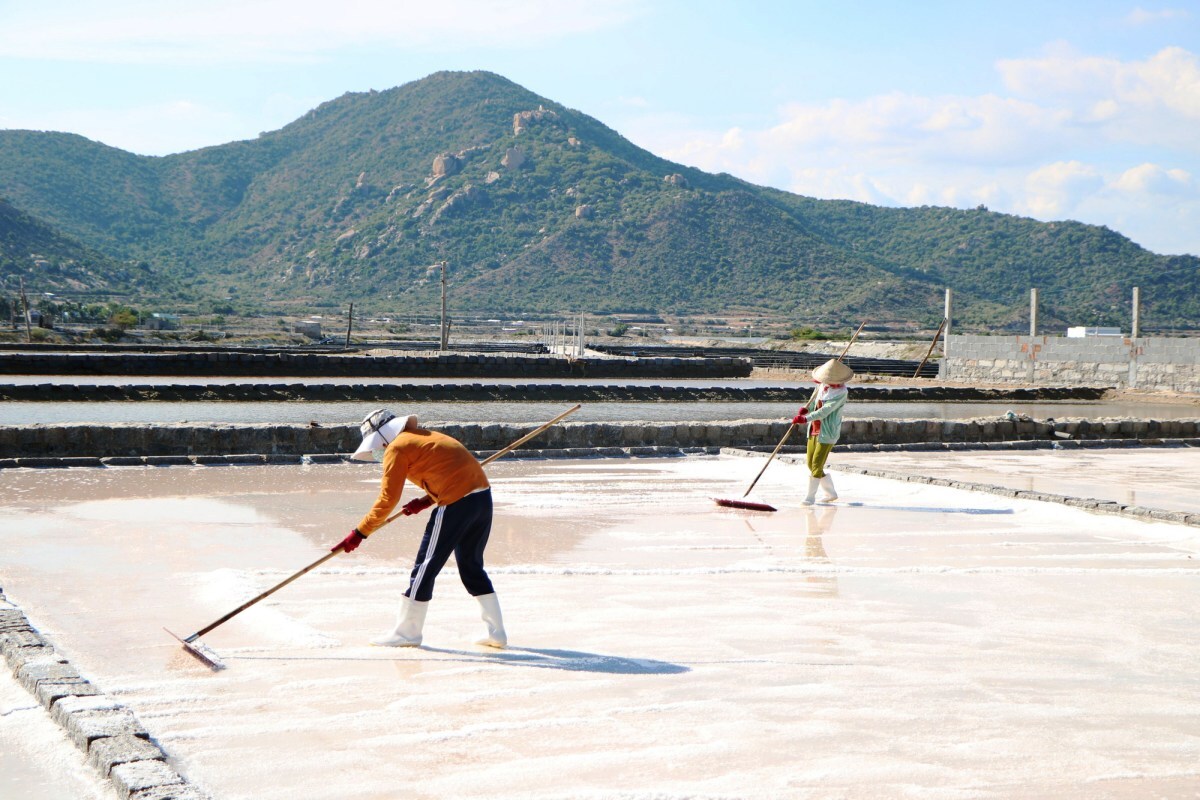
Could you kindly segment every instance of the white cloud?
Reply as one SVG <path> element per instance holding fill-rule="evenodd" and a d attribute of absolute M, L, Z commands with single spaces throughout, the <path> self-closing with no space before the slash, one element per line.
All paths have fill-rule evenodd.
<path fill-rule="evenodd" d="M 1200 123 L 1200 56 L 1178 47 L 1166 48 L 1144 60 L 1123 62 L 1116 59 L 1081 55 L 1063 46 L 1056 46 L 1038 59 L 1001 60 L 997 66 L 1006 87 L 1015 94 L 1041 106 L 1054 106 L 1079 129 L 1117 141 L 1134 141 L 1184 147 L 1200 153 L 1200 138 L 1195 135 L 1195 126 Z"/>
<path fill-rule="evenodd" d="M 1127 23 L 1134 26 L 1139 26 L 1163 22 L 1187 19 L 1191 17 L 1190 12 L 1184 9 L 1171 9 L 1147 10 L 1137 6 L 1126 18 Z"/>
<path fill-rule="evenodd" d="M 1034 217 L 1061 217 L 1069 209 L 1078 206 L 1082 199 L 1103 187 L 1104 179 L 1095 167 L 1076 161 L 1052 163 L 1030 172 L 1025 181 L 1025 191 L 1019 205 Z"/>
<path fill-rule="evenodd" d="M 1112 184 L 1113 188 L 1131 194 L 1184 196 L 1196 196 L 1196 188 L 1189 173 L 1180 169 L 1165 169 L 1155 164 L 1145 163 L 1124 171 Z"/>
<path fill-rule="evenodd" d="M 1180 48 L 1167 48 L 1146 59 L 1127 62 L 1078 54 L 1063 46 L 1053 46 L 1040 58 L 1002 61 L 997 66 L 1008 94 L 925 96 L 897 92 L 854 100 L 838 99 L 818 104 L 791 104 L 780 109 L 775 124 L 757 129 L 740 126 L 723 131 L 696 130 L 658 118 L 653 124 L 628 126 L 639 143 L 667 158 L 814 197 L 852 199 L 882 205 L 972 207 L 981 203 L 994 210 L 1047 220 L 1069 218 L 1113 227 L 1153 250 L 1200 253 L 1200 190 L 1192 176 L 1200 171 L 1200 58 Z"/>
<path fill-rule="evenodd" d="M 315 61 L 338 49 L 383 46 L 416 49 L 454 49 L 517 46 L 615 27 L 637 15 L 637 0 L 522 0 L 519 4 L 502 0 L 441 0 L 437 4 L 378 0 L 342 0 L 337 5 L 315 0 L 198 0 L 194 2 L 133 0 L 117 6 L 93 0 L 66 0 L 56 3 L 31 3 L 5 11 L 6 19 L 0 31 L 0 56 L 29 59 L 167 64 L 188 64 Z"/>

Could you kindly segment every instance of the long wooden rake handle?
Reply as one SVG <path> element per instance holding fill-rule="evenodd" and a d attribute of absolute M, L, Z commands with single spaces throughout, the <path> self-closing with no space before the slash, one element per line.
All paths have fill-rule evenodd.
<path fill-rule="evenodd" d="M 228 613 L 182 640 L 186 643 L 195 642 L 199 637 L 221 625 L 240 613 L 296 580 L 340 553 L 343 552 L 341 542 L 335 548 L 307 566 Z M 497 459 L 535 437 L 582 407 L 580 403 L 575 406 L 483 460 L 480 465 L 485 465 Z M 385 520 L 381 527 L 404 515 L 403 512 L 398 512 Z"/>
<path fill-rule="evenodd" d="M 336 548 L 289 577 L 189 636 L 182 640 L 187 643 L 192 643 L 201 636 L 219 626 L 246 609 L 264 599 L 327 561 L 342 552 L 342 546 L 340 542 Z"/>
<path fill-rule="evenodd" d="M 797 426 L 796 423 L 792 423 L 768 459 L 766 463 L 760 471 L 742 497 L 748 496 L 771 462 L 784 445 L 787 440 L 791 435 Z"/>
<path fill-rule="evenodd" d="M 842 360 L 846 355 L 853 344 L 863 329 L 867 321 L 865 319 L 860 325 L 853 335 L 843 351 L 837 360 Z"/>
<path fill-rule="evenodd" d="M 581 404 L 576 404 L 575 406 L 498 451 L 482 461 L 481 466 L 494 461 L 528 441 L 534 438 L 563 419 L 581 408 Z M 403 512 L 397 512 L 385 520 L 383 526 L 403 515 Z"/>

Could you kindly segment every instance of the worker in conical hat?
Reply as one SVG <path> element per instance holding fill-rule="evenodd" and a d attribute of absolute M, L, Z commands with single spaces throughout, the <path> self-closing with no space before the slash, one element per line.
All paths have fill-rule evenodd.
<path fill-rule="evenodd" d="M 854 376 L 854 372 L 839 359 L 831 359 L 812 370 L 813 381 L 818 384 L 807 402 L 801 407 L 791 423 L 807 426 L 806 464 L 810 472 L 807 494 L 802 502 L 807 505 L 815 504 L 818 488 L 823 490 L 822 500 L 827 502 L 838 499 L 831 477 L 825 473 L 824 467 L 830 452 L 840 437 L 842 422 L 842 413 L 848 398 L 847 384 Z"/>
<path fill-rule="evenodd" d="M 418 427 L 416 415 L 398 416 L 383 408 L 367 414 L 360 427 L 363 440 L 351 458 L 383 463 L 382 487 L 372 508 L 336 548 L 351 553 L 374 531 L 381 527 L 398 504 L 407 480 L 423 490 L 423 494 L 403 506 L 402 513 L 409 516 L 434 507 L 416 556 L 407 590 L 401 595 L 398 619 L 394 629 L 370 641 L 374 645 L 398 647 L 420 646 L 423 638 L 423 628 L 436 577 L 451 555 L 455 558 L 459 576 L 465 588 L 479 603 L 488 635 L 477 644 L 498 648 L 506 647 L 507 639 L 497 595 L 484 566 L 484 552 L 490 536 L 493 509 L 490 485 L 480 463 L 465 446 L 450 436 Z"/>

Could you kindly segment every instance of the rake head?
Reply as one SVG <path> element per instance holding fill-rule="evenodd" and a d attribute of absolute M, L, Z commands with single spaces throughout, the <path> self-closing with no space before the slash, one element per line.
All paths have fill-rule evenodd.
<path fill-rule="evenodd" d="M 713 498 L 717 505 L 724 507 L 771 512 L 778 511 L 775 507 L 767 504 L 743 500 L 728 499 L 720 498 Z"/>
<path fill-rule="evenodd" d="M 219 671 L 226 668 L 225 664 L 221 661 L 217 654 L 197 639 L 188 640 L 181 637 L 164 627 L 164 630 L 181 644 L 185 652 L 195 658 L 213 671 Z"/>

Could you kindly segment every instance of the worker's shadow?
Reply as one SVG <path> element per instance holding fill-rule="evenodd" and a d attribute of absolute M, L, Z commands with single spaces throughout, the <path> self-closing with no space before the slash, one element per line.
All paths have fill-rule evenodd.
<path fill-rule="evenodd" d="M 633 658 L 559 649 L 527 648 L 512 647 L 486 654 L 424 646 L 423 651 L 461 657 L 465 660 L 504 664 L 511 666 L 611 674 L 641 675 L 663 675 L 684 673 L 691 670 L 686 666 L 651 659 Z"/>

